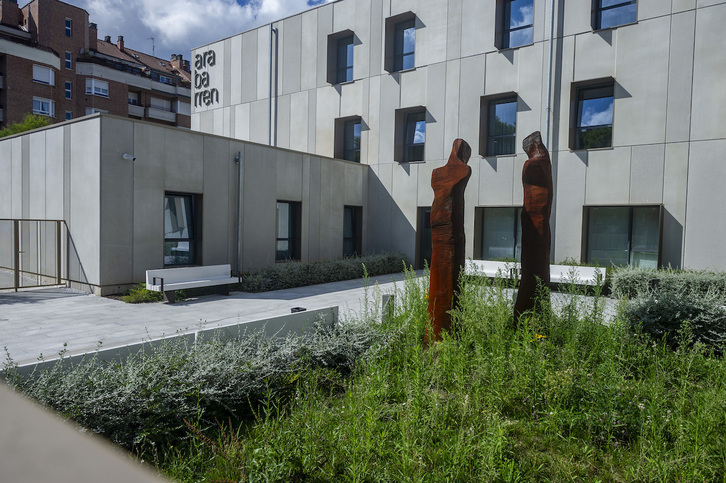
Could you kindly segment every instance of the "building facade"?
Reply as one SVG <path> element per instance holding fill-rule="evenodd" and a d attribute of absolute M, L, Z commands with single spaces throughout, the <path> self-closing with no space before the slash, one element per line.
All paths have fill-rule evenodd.
<path fill-rule="evenodd" d="M 97 112 L 105 112 L 183 127 L 190 127 L 190 66 L 181 55 L 174 55 L 169 62 L 125 47 L 122 35 L 113 44 L 110 38 L 97 39 L 97 26 L 89 21 L 89 15 L 85 10 L 56 0 L 33 0 L 21 9 L 16 0 L 0 0 L 0 115 L 0 127 L 22 120 L 25 115 L 33 113 L 48 117 L 53 122 L 68 120 Z"/>
<path fill-rule="evenodd" d="M 663 266 L 726 269 L 726 256 L 715 241 L 726 237 L 726 212 L 717 195 L 726 178 L 718 153 L 726 148 L 726 52 L 716 40 L 726 19 L 726 2 L 715 0 L 589 0 L 578 2 L 530 0 L 340 0 L 192 50 L 192 129 L 302 152 L 360 162 L 369 168 L 367 203 L 363 208 L 363 251 L 399 250 L 421 265 L 431 249 L 427 215 L 433 198 L 430 181 L 432 171 L 446 162 L 453 139 L 464 138 L 472 147 L 472 175 L 466 194 L 467 256 L 486 259 L 519 258 L 518 220 L 522 202 L 521 170 L 526 158 L 520 143 L 531 132 L 540 130 L 552 157 L 555 191 L 552 221 L 552 259 L 650 267 Z"/>

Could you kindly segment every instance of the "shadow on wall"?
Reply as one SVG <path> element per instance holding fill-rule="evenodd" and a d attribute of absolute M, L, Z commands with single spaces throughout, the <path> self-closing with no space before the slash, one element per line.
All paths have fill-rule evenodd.
<path fill-rule="evenodd" d="M 404 255 L 407 259 L 412 261 L 416 260 L 416 229 L 394 201 L 390 193 L 377 176 L 370 174 L 368 188 L 368 206 L 366 210 L 366 223 L 367 253 L 374 253 L 388 251 L 398 252 Z M 370 213 L 377 213 L 374 218 Z"/>
<path fill-rule="evenodd" d="M 662 232 L 661 236 L 662 242 L 662 250 L 661 263 L 663 267 L 681 268 L 682 264 L 683 240 L 683 236 L 684 230 L 683 226 L 667 209 L 663 209 Z"/>

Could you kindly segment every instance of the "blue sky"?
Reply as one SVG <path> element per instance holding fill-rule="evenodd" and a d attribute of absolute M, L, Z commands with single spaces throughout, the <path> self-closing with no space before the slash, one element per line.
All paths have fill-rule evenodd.
<path fill-rule="evenodd" d="M 126 45 L 130 48 L 152 54 L 152 36 L 157 57 L 168 59 L 172 53 L 182 53 L 187 60 L 193 48 L 308 9 L 331 0 L 64 0 L 65 2 L 82 8 L 89 12 L 90 20 L 98 25 L 98 36 L 102 38 L 109 34 L 114 42 L 119 35 L 123 35 Z M 23 5 L 27 3 L 20 0 L 19 4 Z"/>

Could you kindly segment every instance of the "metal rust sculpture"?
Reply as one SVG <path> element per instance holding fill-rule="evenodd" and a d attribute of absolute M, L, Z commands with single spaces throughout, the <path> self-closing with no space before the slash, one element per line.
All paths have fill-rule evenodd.
<path fill-rule="evenodd" d="M 553 198 L 552 168 L 549 154 L 542 142 L 540 132 L 536 131 L 523 140 L 523 147 L 529 158 L 523 166 L 522 179 L 524 191 L 524 206 L 521 214 L 522 236 L 521 263 L 521 277 L 514 312 L 514 323 L 516 328 L 523 313 L 532 310 L 539 311 L 543 307 L 536 307 L 537 302 L 548 303 L 548 300 L 538 301 L 538 286 L 548 287 L 550 282 L 550 249 L 551 239 L 549 222 Z"/>
<path fill-rule="evenodd" d="M 471 147 L 463 139 L 455 139 L 449 159 L 445 166 L 435 169 L 432 174 L 431 183 L 434 193 L 434 200 L 431 208 L 432 254 L 430 269 L 430 281 L 428 307 L 428 312 L 432 326 L 426 331 L 424 343 L 426 347 L 441 339 L 441 332 L 450 330 L 451 316 L 449 311 L 457 306 L 457 292 L 460 272 L 465 262 L 464 199 L 464 192 L 471 174 L 471 169 L 467 164 L 471 154 Z"/>

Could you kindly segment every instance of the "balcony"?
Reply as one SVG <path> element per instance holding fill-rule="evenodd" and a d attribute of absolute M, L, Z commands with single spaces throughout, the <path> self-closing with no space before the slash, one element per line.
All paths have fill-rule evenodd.
<path fill-rule="evenodd" d="M 176 121 L 176 113 L 152 107 L 146 107 L 146 117 L 163 121 L 175 123 Z"/>
<path fill-rule="evenodd" d="M 129 104 L 128 107 L 128 115 L 130 116 L 142 118 L 144 117 L 145 110 L 143 106 L 141 106 Z"/>

